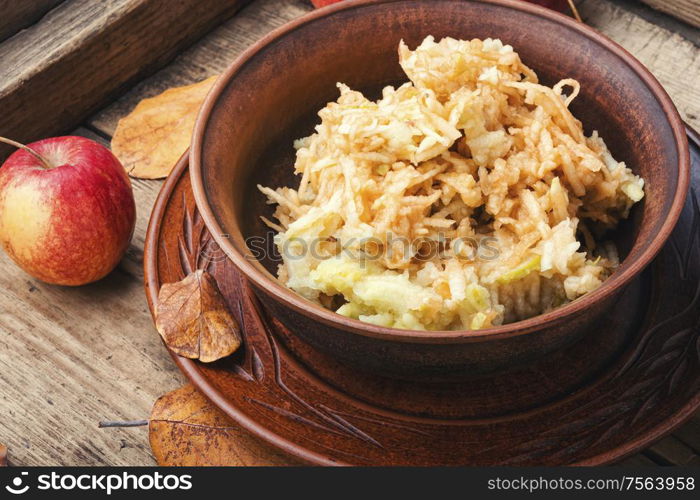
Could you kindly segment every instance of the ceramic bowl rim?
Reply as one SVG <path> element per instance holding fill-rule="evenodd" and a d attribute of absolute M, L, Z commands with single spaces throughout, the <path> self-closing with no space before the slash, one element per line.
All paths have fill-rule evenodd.
<path fill-rule="evenodd" d="M 239 71 L 264 48 L 302 27 L 339 12 L 377 4 L 398 3 L 406 0 L 357 0 L 337 3 L 311 12 L 274 30 L 244 51 L 216 81 L 201 108 L 194 127 L 190 155 L 190 176 L 196 204 L 205 224 L 216 242 L 228 257 L 253 285 L 289 308 L 317 322 L 349 332 L 372 338 L 399 342 L 440 344 L 489 341 L 536 332 L 582 314 L 588 308 L 615 295 L 640 273 L 660 251 L 677 223 L 684 205 L 690 179 L 689 149 L 684 125 L 675 107 L 667 93 L 649 70 L 620 45 L 586 25 L 564 15 L 537 5 L 515 0 L 476 0 L 480 3 L 493 4 L 525 12 L 555 22 L 588 38 L 605 50 L 610 51 L 630 67 L 637 76 L 649 89 L 661 106 L 673 132 L 678 153 L 677 185 L 671 206 L 660 229 L 652 239 L 651 244 L 621 270 L 615 273 L 596 290 L 552 311 L 520 321 L 486 329 L 470 331 L 431 331 L 409 330 L 377 326 L 339 315 L 307 300 L 281 284 L 270 274 L 259 269 L 237 250 L 218 223 L 205 188 L 202 157 L 204 140 L 211 115 L 222 93 Z"/>

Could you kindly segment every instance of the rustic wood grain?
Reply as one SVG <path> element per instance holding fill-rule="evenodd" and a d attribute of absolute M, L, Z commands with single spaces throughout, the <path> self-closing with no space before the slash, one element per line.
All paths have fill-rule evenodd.
<path fill-rule="evenodd" d="M 137 226 L 129 251 L 117 270 L 101 282 L 84 288 L 68 289 L 43 285 L 17 269 L 5 255 L 0 255 L 0 387 L 0 441 L 9 447 L 14 465 L 153 465 L 146 428 L 97 429 L 97 421 L 148 418 L 153 402 L 161 395 L 182 385 L 185 381 L 168 356 L 152 324 L 147 308 L 141 282 L 144 238 L 150 211 L 162 182 L 131 179 L 137 203 Z M 257 0 L 153 76 L 145 80 L 91 118 L 78 133 L 107 143 L 117 121 L 143 97 L 154 95 L 171 86 L 190 83 L 221 71 L 236 55 L 273 28 L 312 9 L 303 0 Z M 697 97 L 698 48 L 669 29 L 661 28 L 619 6 L 600 0 L 585 0 L 579 5 L 586 20 L 613 37 L 648 64 L 666 87 L 686 119 L 700 129 L 700 101 Z M 677 441 L 658 443 L 660 448 L 627 458 L 628 465 L 680 462 L 690 449 L 699 453 L 700 420 L 697 416 L 672 436 Z M 663 68 L 667 61 L 674 71 Z"/>
<path fill-rule="evenodd" d="M 64 0 L 0 0 L 0 10 L 3 14 L 0 18 L 0 41 L 4 40 L 37 21 L 43 15 L 51 9 L 61 3 Z"/>
<path fill-rule="evenodd" d="M 655 25 L 640 16 L 631 13 L 619 6 L 604 0 L 584 0 L 577 5 L 585 23 L 601 31 L 624 47 L 647 66 L 665 88 L 673 100 L 683 118 L 696 129 L 700 129 L 700 86 L 696 85 L 700 78 L 700 51 L 697 46 L 677 33 Z"/>
<path fill-rule="evenodd" d="M 43 19 L 0 45 L 0 65 L 3 69 L 3 77 L 0 81 L 0 132 L 24 142 L 70 130 L 91 113 L 117 95 L 129 84 L 170 60 L 176 53 L 232 14 L 249 0 L 183 0 L 175 2 L 167 0 L 68 0 L 49 12 Z M 0 157 L 10 151 L 7 147 L 0 149 Z"/>
<path fill-rule="evenodd" d="M 672 16 L 650 7 L 640 0 L 603 0 L 621 8 L 629 13 L 642 18 L 655 26 L 660 27 L 669 31 L 680 35 L 697 46 L 700 46 L 700 31 L 695 27 Z M 586 0 L 574 0 L 579 3 Z"/>
<path fill-rule="evenodd" d="M 89 120 L 90 125 L 111 136 L 119 119 L 133 109 L 141 99 L 153 96 L 171 87 L 190 84 L 221 72 L 245 49 L 273 29 L 291 20 L 312 10 L 311 5 L 303 0 L 258 0 L 245 8 L 232 19 L 213 31 L 194 46 L 184 52 L 165 68 L 153 76 L 141 82 L 115 102 L 98 113 Z"/>
<path fill-rule="evenodd" d="M 667 0 L 641 0 L 645 3 L 654 8 L 672 15 L 689 23 L 697 27 L 700 27 L 700 0 L 675 0 L 671 1 Z"/>

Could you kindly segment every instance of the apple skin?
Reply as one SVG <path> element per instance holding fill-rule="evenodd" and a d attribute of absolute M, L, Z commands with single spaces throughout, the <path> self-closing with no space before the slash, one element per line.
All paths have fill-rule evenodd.
<path fill-rule="evenodd" d="M 90 283 L 107 275 L 122 258 L 130 242 L 134 230 L 136 211 L 130 180 L 121 163 L 107 148 L 89 139 L 75 136 L 64 136 L 37 141 L 27 146 L 46 159 L 53 167 L 46 169 L 40 160 L 27 151 L 17 149 L 0 168 L 0 243 L 14 262 L 31 275 L 47 283 L 74 286 Z"/>

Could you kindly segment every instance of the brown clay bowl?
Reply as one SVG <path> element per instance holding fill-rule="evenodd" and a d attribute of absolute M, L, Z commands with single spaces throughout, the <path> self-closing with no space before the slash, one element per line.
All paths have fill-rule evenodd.
<path fill-rule="evenodd" d="M 623 289 L 647 266 L 662 247 L 679 217 L 689 183 L 689 155 L 683 125 L 671 100 L 653 76 L 625 50 L 599 33 L 562 15 L 523 2 L 502 0 L 478 1 L 440 0 L 426 1 L 388 0 L 345 2 L 312 13 L 278 29 L 245 51 L 218 80 L 203 106 L 195 128 L 190 158 L 191 178 L 197 206 L 218 245 L 249 280 L 270 315 L 276 317 L 303 341 L 359 368 L 407 378 L 447 378 L 486 373 L 517 366 L 570 344 L 611 314 L 635 314 L 612 308 Z M 380 327 L 345 318 L 311 303 L 284 287 L 275 277 L 276 263 L 273 258 L 256 259 L 245 239 L 273 251 L 271 236 L 258 217 L 272 211 L 255 187 L 257 183 L 274 187 L 299 183 L 293 176 L 293 139 L 308 135 L 317 121 L 316 111 L 337 97 L 336 82 L 340 81 L 375 96 L 383 86 L 406 81 L 397 61 L 397 45 L 402 38 L 413 48 L 429 33 L 436 37 L 477 38 L 496 37 L 513 46 L 548 85 L 570 76 L 581 82 L 581 93 L 572 106 L 574 114 L 582 120 L 587 133 L 598 129 L 614 154 L 646 179 L 646 198 L 613 235 L 625 257 L 619 269 L 597 290 L 552 312 L 515 323 L 478 331 L 411 331 Z"/>

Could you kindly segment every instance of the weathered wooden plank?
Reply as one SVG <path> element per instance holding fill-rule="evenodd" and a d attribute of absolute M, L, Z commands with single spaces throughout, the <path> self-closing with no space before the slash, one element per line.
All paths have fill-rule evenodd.
<path fill-rule="evenodd" d="M 232 19 L 213 31 L 194 46 L 177 57 L 171 64 L 151 77 L 144 80 L 115 102 L 98 113 L 89 120 L 90 125 L 111 136 L 118 120 L 132 109 L 141 99 L 155 95 L 170 87 L 189 84 L 221 72 L 245 49 L 273 29 L 282 25 L 291 20 L 312 10 L 311 4 L 303 0 L 256 0 L 253 4 L 245 8 Z"/>
<path fill-rule="evenodd" d="M 675 0 L 671 1 L 665 0 L 641 0 L 645 3 L 654 8 L 672 15 L 689 23 L 697 27 L 700 27 L 700 0 Z"/>
<path fill-rule="evenodd" d="M 62 3 L 37 23 L 0 45 L 0 65 L 3 69 L 3 77 L 0 81 L 0 133 L 24 142 L 70 130 L 92 112 L 120 93 L 128 85 L 166 63 L 179 51 L 231 15 L 249 0 L 183 0 L 175 2 L 167 0 L 71 0 Z M 7 154 L 10 148 L 1 148 L 0 155 Z"/>
<path fill-rule="evenodd" d="M 700 46 L 700 31 L 693 26 L 661 11 L 652 8 L 638 0 L 605 0 L 615 5 L 630 13 L 640 17 L 653 25 L 663 28 L 671 32 L 679 34 L 684 38 L 692 42 L 697 46 Z M 574 0 L 579 3 L 586 0 Z"/>
<path fill-rule="evenodd" d="M 64 0 L 0 0 L 0 12 L 2 12 L 0 19 L 0 41 L 4 40 L 37 21 L 42 16 L 51 9 Z"/>
<path fill-rule="evenodd" d="M 652 24 L 638 15 L 632 13 L 613 3 L 603 0 L 584 0 L 577 5 L 584 21 L 604 33 L 623 46 L 648 67 L 664 87 L 672 98 L 683 118 L 696 129 L 700 128 L 700 88 L 697 84 L 700 79 L 700 52 L 695 45 L 682 36 L 667 29 Z"/>

